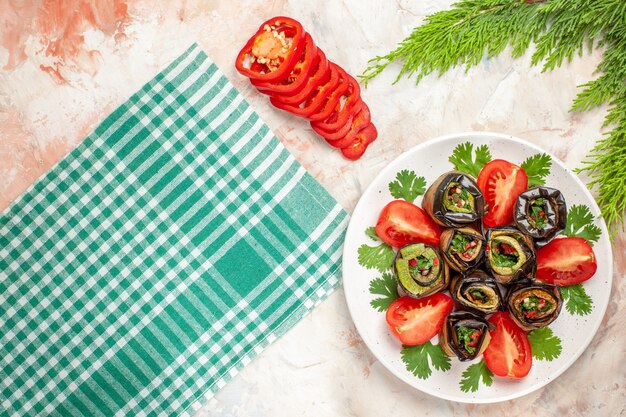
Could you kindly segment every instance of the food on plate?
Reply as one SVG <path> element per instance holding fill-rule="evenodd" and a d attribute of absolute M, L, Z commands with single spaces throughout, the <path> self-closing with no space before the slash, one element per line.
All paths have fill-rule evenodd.
<path fill-rule="evenodd" d="M 441 293 L 437 293 L 429 296 L 418 299 L 406 296 L 401 297 L 397 299 L 391 304 L 386 313 L 386 320 L 391 333 L 403 344 L 409 346 L 415 346 L 426 342 L 438 334 L 443 324 L 446 317 L 453 309 L 453 301 L 448 295 Z"/>
<path fill-rule="evenodd" d="M 441 232 L 439 226 L 433 222 L 423 209 L 413 204 L 403 200 L 394 200 L 386 205 L 379 216 L 376 226 L 376 233 L 382 241 L 393 247 L 398 248 L 407 244 L 419 242 L 435 246 L 439 244 Z"/>
<path fill-rule="evenodd" d="M 528 177 L 523 168 L 504 160 L 497 159 L 489 162 L 481 169 L 477 179 L 477 184 L 485 199 L 488 208 L 488 212 L 483 218 L 483 223 L 488 227 L 494 227 L 506 225 L 511 223 L 513 219 L 513 209 L 517 200 L 518 196 L 528 188 Z"/>
<path fill-rule="evenodd" d="M 511 318 L 506 312 L 498 311 L 491 316 L 488 321 L 495 326 L 495 330 L 490 332 L 491 338 L 490 342 L 483 354 L 486 365 L 493 374 L 502 377 L 506 377 L 515 379 L 525 377 L 529 372 L 532 365 L 532 355 L 530 343 L 527 335 Z"/>
<path fill-rule="evenodd" d="M 461 227 L 475 222 L 483 217 L 485 207 L 483 195 L 476 183 L 471 177 L 458 171 L 450 171 L 440 176 L 427 190 L 423 200 L 422 206 L 435 222 L 441 226 L 454 227 Z"/>
<path fill-rule="evenodd" d="M 487 269 L 500 284 L 509 284 L 519 280 L 533 275 L 536 267 L 534 245 L 531 238 L 513 227 L 507 226 L 489 229 L 486 236 L 487 241 L 486 254 L 486 265 Z"/>
<path fill-rule="evenodd" d="M 447 265 L 441 257 L 437 248 L 432 246 L 421 243 L 415 243 L 406 245 L 400 248 L 397 253 L 394 262 L 394 269 L 398 283 L 398 294 L 405 295 L 418 298 L 426 296 L 436 292 L 441 291 L 447 287 L 449 282 L 449 270 Z"/>
<path fill-rule="evenodd" d="M 496 280 L 482 270 L 475 270 L 467 275 L 459 275 L 452 279 L 450 286 L 450 292 L 452 297 L 463 310 L 468 310 L 485 315 L 493 313 L 502 308 L 503 303 L 503 299 L 501 291 Z"/>
<path fill-rule="evenodd" d="M 469 227 L 455 229 L 447 229 L 442 232 L 440 240 L 440 249 L 445 259 L 451 268 L 461 273 L 465 273 L 477 267 L 484 259 L 486 241 L 482 234 L 476 230 Z"/>
<path fill-rule="evenodd" d="M 462 361 L 468 361 L 474 359 L 484 352 L 489 344 L 491 337 L 488 330 L 496 328 L 484 318 L 473 313 L 462 311 L 454 311 L 448 315 L 439 335 L 439 343 L 445 353 L 449 356 L 456 356 Z"/>
<path fill-rule="evenodd" d="M 521 329 L 528 331 L 549 325 L 558 317 L 562 306 L 562 298 L 559 288 L 553 285 L 534 284 L 527 282 L 522 282 L 508 290 L 506 305 L 511 317 Z"/>
<path fill-rule="evenodd" d="M 567 286 L 577 284 L 585 281 L 591 278 L 595 273 L 597 269 L 597 264 L 595 255 L 591 246 L 587 240 L 579 237 L 561 237 L 554 239 L 537 251 L 537 267 L 536 278 L 542 281 L 560 286 Z"/>
<path fill-rule="evenodd" d="M 567 213 L 567 208 L 565 200 L 561 192 L 557 189 L 546 187 L 536 187 L 528 190 L 520 194 L 517 200 L 514 211 L 514 223 L 519 230 L 535 239 L 542 241 L 548 241 L 565 229 Z"/>
<path fill-rule="evenodd" d="M 308 119 L 313 130 L 325 139 L 330 146 L 340 149 L 343 155 L 350 160 L 359 159 L 371 143 L 378 137 L 378 133 L 371 121 L 369 109 L 362 100 L 358 82 L 338 65 L 328 60 L 322 50 L 317 47 L 310 34 L 305 31 L 300 23 L 291 18 L 279 16 L 270 19 L 263 23 L 238 54 L 235 65 L 239 72 L 250 79 L 251 83 L 262 93 L 269 96 L 271 104 L 278 108 Z"/>

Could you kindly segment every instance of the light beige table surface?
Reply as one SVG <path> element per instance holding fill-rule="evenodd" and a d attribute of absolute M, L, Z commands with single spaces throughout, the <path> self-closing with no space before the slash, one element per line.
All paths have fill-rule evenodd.
<path fill-rule="evenodd" d="M 0 210 L 4 208 L 90 132 L 108 113 L 196 40 L 238 88 L 296 158 L 350 212 L 364 189 L 384 166 L 407 149 L 439 135 L 470 130 L 489 130 L 511 134 L 535 143 L 561 158 L 569 168 L 576 168 L 598 138 L 605 108 L 581 114 L 567 113 L 579 85 L 590 79 L 601 56 L 599 51 L 551 73 L 541 74 L 540 68 L 529 68 L 530 56 L 514 60 L 507 55 L 487 61 L 467 73 L 461 68 L 439 77 L 428 77 L 418 86 L 406 79 L 391 87 L 399 67 L 393 66 L 376 79 L 362 92 L 381 137 L 358 162 L 350 162 L 321 142 L 306 122 L 271 107 L 233 68 L 235 55 L 261 21 L 278 14 L 298 18 L 330 58 L 355 75 L 364 69 L 368 59 L 391 49 L 430 13 L 449 7 L 450 1 L 422 0 L 229 1 L 69 0 L 61 7 L 50 1 L 0 1 L 0 6 Z M 373 358 L 353 327 L 341 288 L 246 368 L 199 412 L 196 416 L 372 416 L 622 416 L 626 415 L 626 280 L 626 234 L 621 233 L 614 246 L 615 272 L 610 303 L 600 330 L 582 357 L 555 382 L 521 399 L 493 405 L 469 405 L 446 402 L 414 390 L 394 377 Z"/>

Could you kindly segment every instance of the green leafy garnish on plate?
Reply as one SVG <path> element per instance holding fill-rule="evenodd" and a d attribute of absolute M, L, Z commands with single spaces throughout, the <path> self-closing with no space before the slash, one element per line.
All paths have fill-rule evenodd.
<path fill-rule="evenodd" d="M 532 187 L 536 186 L 545 185 L 545 177 L 550 174 L 550 169 L 552 164 L 552 160 L 550 156 L 544 153 L 531 156 L 522 162 L 521 166 L 525 171 L 528 177 L 528 187 Z"/>
<path fill-rule="evenodd" d="M 469 142 L 458 144 L 453 151 L 453 154 L 449 157 L 449 161 L 453 164 L 455 169 L 470 175 L 475 178 L 477 178 L 481 170 L 487 163 L 491 161 L 492 157 L 487 145 L 477 146 L 474 157 L 474 145 Z"/>
<path fill-rule="evenodd" d="M 585 238 L 591 246 L 600 239 L 601 229 L 593 223 L 594 217 L 586 205 L 574 205 L 568 210 L 566 225 L 564 232 L 565 236 Z"/>
<path fill-rule="evenodd" d="M 581 284 L 577 284 L 569 286 L 560 287 L 562 297 L 565 303 L 566 310 L 571 314 L 582 316 L 590 314 L 592 310 L 593 302 L 590 296 L 586 292 L 584 288 Z"/>
<path fill-rule="evenodd" d="M 370 283 L 369 292 L 373 295 L 379 295 L 381 296 L 370 301 L 370 305 L 379 312 L 384 312 L 388 309 L 392 302 L 399 297 L 397 290 L 397 283 L 393 274 L 386 272 L 381 275 L 382 277 L 373 279 Z"/>
<path fill-rule="evenodd" d="M 553 334 L 552 330 L 547 327 L 544 327 L 533 330 L 528 333 L 528 338 L 530 342 L 533 357 L 538 360 L 544 360 L 551 361 L 559 356 L 562 352 L 561 339 Z"/>
<path fill-rule="evenodd" d="M 382 242 L 376 246 L 370 246 L 366 244 L 361 245 L 358 249 L 358 263 L 362 266 L 368 269 L 376 269 L 381 272 L 385 272 L 392 266 L 395 255 L 392 247 Z M 365 234 L 373 240 L 380 241 L 379 237 L 376 235 L 375 228 L 370 227 L 366 229 Z"/>
<path fill-rule="evenodd" d="M 484 360 L 471 365 L 463 372 L 461 381 L 460 382 L 460 389 L 464 392 L 475 392 L 478 390 L 481 380 L 487 386 L 491 386 L 493 382 L 493 373 L 488 368 Z"/>
<path fill-rule="evenodd" d="M 397 199 L 403 199 L 411 203 L 413 203 L 418 196 L 423 195 L 426 189 L 426 181 L 424 177 L 418 177 L 414 171 L 404 170 L 398 172 L 395 180 L 389 183 L 389 190 L 392 196 Z"/>
<path fill-rule="evenodd" d="M 431 364 L 434 369 L 446 371 L 451 368 L 451 364 L 450 357 L 445 354 L 439 345 L 434 345 L 429 341 L 423 344 L 415 346 L 403 346 L 401 353 L 402 360 L 405 364 L 407 370 L 420 379 L 427 379 L 432 373 Z"/>

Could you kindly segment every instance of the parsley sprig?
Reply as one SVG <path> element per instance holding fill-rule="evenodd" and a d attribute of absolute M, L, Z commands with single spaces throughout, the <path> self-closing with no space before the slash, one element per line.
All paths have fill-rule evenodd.
<path fill-rule="evenodd" d="M 561 340 L 558 336 L 554 335 L 551 329 L 547 327 L 544 327 L 533 330 L 528 333 L 528 338 L 531 345 L 532 354 L 535 359 L 551 361 L 559 356 L 562 351 Z"/>
<path fill-rule="evenodd" d="M 464 392 L 475 392 L 478 390 L 481 380 L 487 386 L 491 386 L 493 382 L 493 373 L 488 368 L 484 360 L 471 365 L 463 372 L 461 381 L 460 382 L 460 389 Z"/>
<path fill-rule="evenodd" d="M 392 273 L 384 272 L 380 278 L 375 278 L 370 282 L 369 291 L 372 295 L 377 295 L 381 296 L 370 301 L 370 305 L 379 312 L 384 312 L 388 309 L 392 302 L 399 297 L 397 290 L 397 283 L 395 278 Z"/>
<path fill-rule="evenodd" d="M 572 236 L 584 238 L 592 245 L 597 242 L 601 234 L 601 229 L 593 223 L 594 221 L 594 217 L 586 205 L 573 205 L 568 212 L 567 217 L 566 226 L 564 232 L 565 236 Z"/>
<path fill-rule="evenodd" d="M 450 357 L 447 356 L 439 345 L 434 345 L 429 341 L 423 344 L 415 346 L 403 346 L 401 353 L 402 360 L 405 364 L 407 370 L 420 379 L 427 379 L 432 373 L 431 364 L 434 369 L 445 371 L 449 370 L 451 367 Z"/>
<path fill-rule="evenodd" d="M 413 203 L 417 197 L 424 194 L 426 190 L 426 180 L 423 176 L 418 177 L 414 171 L 404 170 L 397 173 L 395 180 L 389 183 L 389 190 L 392 196 L 397 199 L 403 199 L 411 203 Z"/>
<path fill-rule="evenodd" d="M 552 163 L 552 158 L 543 152 L 542 154 L 536 154 L 523 161 L 521 165 L 528 177 L 528 185 L 529 187 L 545 185 L 545 177 L 549 175 Z"/>
<path fill-rule="evenodd" d="M 382 242 L 376 246 L 371 246 L 363 243 L 358 249 L 358 263 L 362 266 L 368 269 L 376 269 L 382 273 L 388 270 L 392 266 L 395 255 L 392 247 Z M 377 236 L 374 228 L 372 227 L 366 229 L 365 234 L 373 240 L 380 241 L 379 237 Z"/>
<path fill-rule="evenodd" d="M 566 310 L 571 314 L 582 316 L 590 314 L 593 307 L 593 302 L 590 296 L 586 292 L 584 288 L 581 284 L 577 284 L 560 288 L 562 297 L 565 303 Z"/>
<path fill-rule="evenodd" d="M 477 178 L 480 171 L 487 163 L 491 161 L 492 157 L 487 145 L 482 145 L 477 147 L 474 154 L 474 145 L 469 142 L 465 142 L 456 146 L 452 154 L 449 158 L 449 162 L 451 162 L 456 170 L 463 172 Z"/>

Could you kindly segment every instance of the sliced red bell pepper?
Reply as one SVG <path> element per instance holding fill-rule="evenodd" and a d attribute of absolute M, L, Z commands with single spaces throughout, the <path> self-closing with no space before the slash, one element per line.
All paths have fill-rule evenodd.
<path fill-rule="evenodd" d="M 270 97 L 270 101 L 275 107 L 289 112 L 297 116 L 308 118 L 308 117 L 316 112 L 324 105 L 326 97 L 338 86 L 340 77 L 336 65 L 330 63 L 330 70 L 331 74 L 330 78 L 326 83 L 319 85 L 308 99 L 299 105 L 288 105 L 277 99 L 277 97 Z"/>
<path fill-rule="evenodd" d="M 311 126 L 314 131 L 321 136 L 327 141 L 336 141 L 341 139 L 345 137 L 352 127 L 352 121 L 354 117 L 354 114 L 349 114 L 347 119 L 343 126 L 342 126 L 337 130 L 333 132 L 326 131 L 321 129 L 311 121 Z M 362 104 L 358 103 L 354 107 L 356 113 L 360 110 Z"/>
<path fill-rule="evenodd" d="M 289 75 L 300 58 L 305 45 L 305 33 L 300 23 L 288 17 L 279 16 L 270 19 L 263 23 L 238 54 L 235 65 L 237 70 L 248 78 L 268 82 L 279 82 L 283 80 Z M 291 40 L 291 44 L 286 49 L 282 44 L 280 39 L 275 34 Z M 276 62 L 277 66 L 267 65 L 271 60 Z"/>
<path fill-rule="evenodd" d="M 328 144 L 333 147 L 338 148 L 343 148 L 350 145 L 354 140 L 356 135 L 363 129 L 371 122 L 369 109 L 367 105 L 363 103 L 361 110 L 354 116 L 351 124 L 351 128 L 346 135 L 341 138 L 337 140 L 327 140 Z"/>
<path fill-rule="evenodd" d="M 347 72 L 337 65 L 336 68 L 339 74 L 339 84 L 333 91 L 324 92 L 327 96 L 324 101 L 323 106 L 316 112 L 307 117 L 312 121 L 320 121 L 326 119 L 334 110 L 342 97 L 348 89 L 349 85 Z"/>
<path fill-rule="evenodd" d="M 316 132 L 334 133 L 340 130 L 345 130 L 345 125 L 351 123 L 351 120 L 360 109 L 360 105 L 362 102 L 360 94 L 360 88 L 357 81 L 348 74 L 348 80 L 349 84 L 347 92 L 343 96 L 347 98 L 342 104 L 341 100 L 336 106 L 335 110 L 330 114 L 328 118 L 322 121 L 315 121 L 310 124 Z M 335 140 L 339 138 L 339 135 Z"/>
<path fill-rule="evenodd" d="M 318 86 L 327 82 L 330 78 L 331 73 L 330 68 L 330 64 L 322 50 L 318 50 L 319 62 L 313 71 L 304 88 L 296 94 L 292 95 L 273 96 L 276 100 L 287 105 L 298 105 L 304 102 L 315 90 Z"/>
<path fill-rule="evenodd" d="M 377 130 L 373 124 L 369 123 L 365 128 L 358 132 L 354 138 L 352 143 L 348 146 L 341 149 L 342 154 L 347 158 L 351 160 L 356 160 L 360 158 L 364 153 L 369 145 L 377 138 Z"/>
<path fill-rule="evenodd" d="M 275 83 L 251 79 L 251 83 L 256 86 L 259 91 L 265 94 L 273 96 L 292 95 L 297 94 L 305 87 L 308 80 L 320 59 L 317 47 L 309 34 L 305 33 L 305 48 L 294 68 L 289 76 L 279 82 Z"/>

